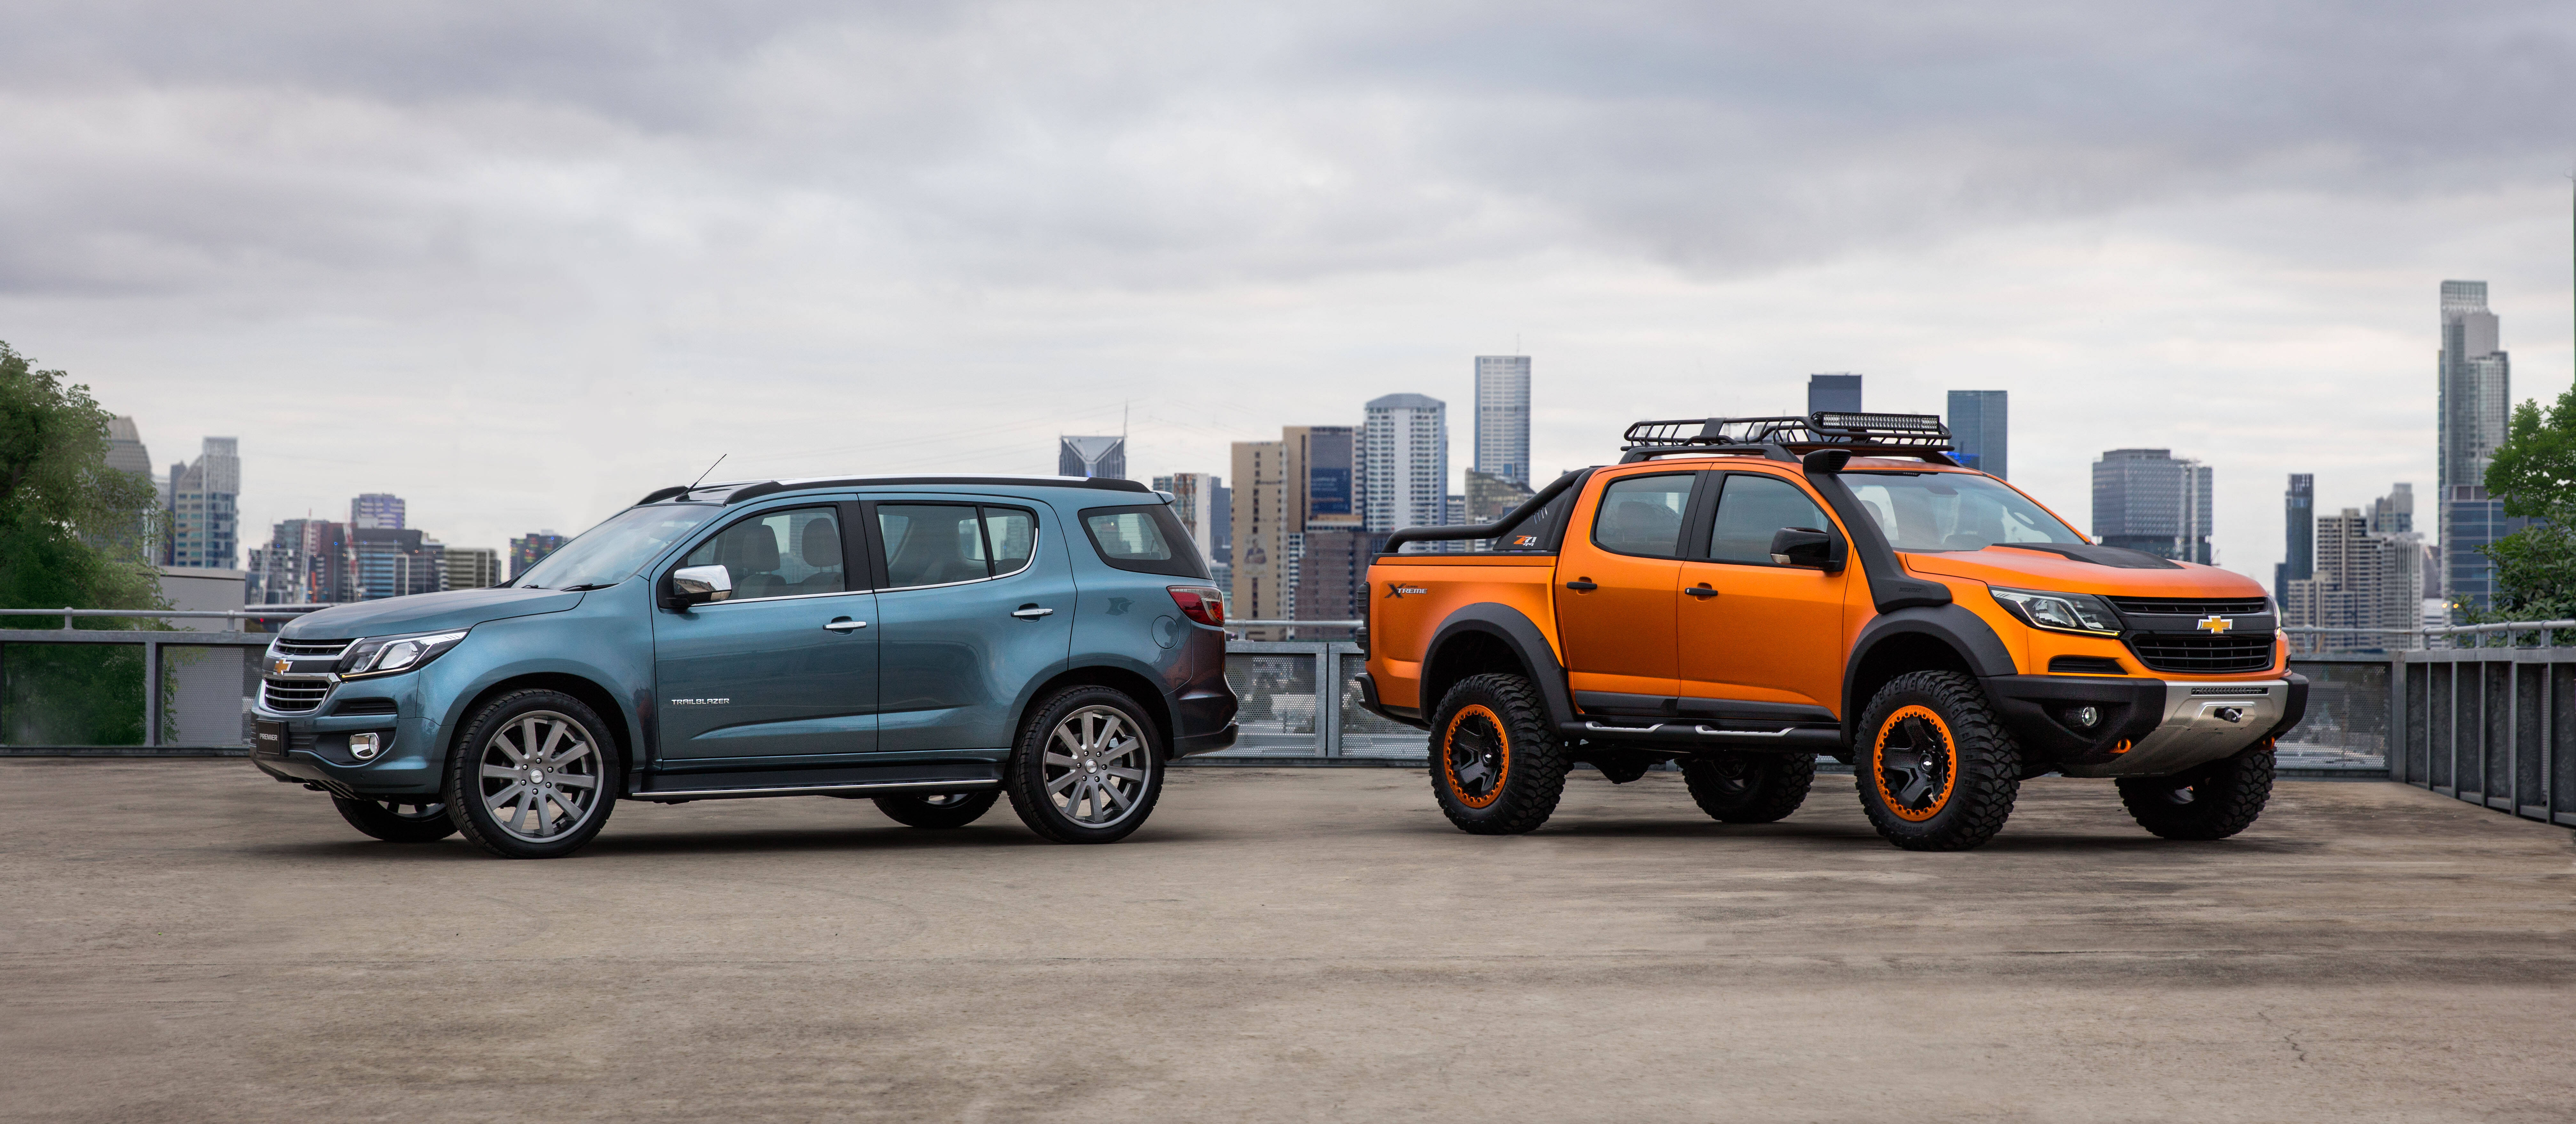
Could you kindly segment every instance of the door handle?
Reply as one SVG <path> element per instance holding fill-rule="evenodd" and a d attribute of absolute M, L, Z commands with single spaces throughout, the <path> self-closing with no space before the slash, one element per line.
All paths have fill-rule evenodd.
<path fill-rule="evenodd" d="M 1055 610 L 1034 605 L 1024 605 L 1009 614 L 1017 618 L 1027 620 L 1033 620 L 1054 614 Z"/>
<path fill-rule="evenodd" d="M 1564 583 L 1566 588 L 1580 592 L 1588 592 L 1598 588 L 1597 584 L 1586 577 Z"/>
<path fill-rule="evenodd" d="M 1682 591 L 1688 595 L 1701 598 L 1716 597 L 1721 592 L 1704 583 L 1698 586 L 1686 588 Z"/>
<path fill-rule="evenodd" d="M 850 632 L 868 627 L 868 622 L 851 620 L 847 618 L 838 618 L 822 626 L 826 630 L 844 633 Z"/>

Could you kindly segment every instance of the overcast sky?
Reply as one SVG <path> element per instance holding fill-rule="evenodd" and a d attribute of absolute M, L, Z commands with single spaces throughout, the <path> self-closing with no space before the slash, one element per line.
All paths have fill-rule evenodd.
<path fill-rule="evenodd" d="M 1526 4 L 717 4 L 200 3 L 14 0 L 0 20 L 0 337 L 135 417 L 157 463 L 192 458 L 203 435 L 241 438 L 245 548 L 282 517 L 343 517 L 355 492 L 400 493 L 417 525 L 456 545 L 491 545 L 538 527 L 573 531 L 729 452 L 718 478 L 923 470 L 1052 473 L 1055 434 L 1131 430 L 1131 474 L 1228 470 L 1228 445 L 1296 424 L 1356 423 L 1366 398 L 1411 390 L 1451 403 L 1453 471 L 1471 455 L 1471 356 L 1520 349 L 1534 357 L 1538 473 L 1613 460 L 1619 429 L 1636 418 L 1801 411 L 1807 373 L 1863 372 L 1872 409 L 1940 411 L 1947 388 L 2011 390 L 2013 478 L 2089 531 L 2089 463 L 2106 447 L 2167 446 L 2215 466 L 2220 562 L 2266 580 L 2281 554 L 2284 473 L 2316 472 L 2320 511 L 2363 505 L 2398 480 L 2432 492 L 2438 282 L 2489 280 L 2520 398 L 2556 395 L 2571 372 L 2570 161 L 2576 158 L 2576 4 Z"/>

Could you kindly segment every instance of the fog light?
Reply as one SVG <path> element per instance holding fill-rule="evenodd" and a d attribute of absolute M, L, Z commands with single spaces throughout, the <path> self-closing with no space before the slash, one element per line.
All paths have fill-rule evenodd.
<path fill-rule="evenodd" d="M 359 760 L 364 761 L 373 759 L 379 753 L 379 734 L 369 732 L 352 734 L 349 738 L 349 746 L 352 756 Z"/>
<path fill-rule="evenodd" d="M 2096 725 L 2100 720 L 2100 711 L 2094 706 L 2080 706 L 2070 711 L 2069 716 L 2075 725 L 2088 729 Z"/>

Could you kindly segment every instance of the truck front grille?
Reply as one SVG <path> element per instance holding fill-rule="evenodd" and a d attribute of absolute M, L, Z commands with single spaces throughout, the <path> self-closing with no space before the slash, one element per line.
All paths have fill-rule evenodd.
<path fill-rule="evenodd" d="M 314 711 L 330 693 L 331 685 L 328 681 L 316 679 L 283 679 L 269 678 L 262 681 L 262 704 L 271 711 L 283 713 L 300 713 Z"/>
<path fill-rule="evenodd" d="M 2192 674 L 2221 674 L 2264 671 L 2271 667 L 2274 655 L 2274 637 L 2267 633 L 2258 635 L 2224 636 L 2141 634 L 2130 637 L 2129 646 L 2148 668 L 2158 671 Z"/>
<path fill-rule="evenodd" d="M 2221 599 L 2170 598 L 2110 597 L 2109 601 L 2121 613 L 2132 614 L 2207 616 L 2260 615 L 2269 609 L 2268 601 L 2261 597 Z"/>
<path fill-rule="evenodd" d="M 342 654 L 353 641 L 347 640 L 292 640 L 281 638 L 272 642 L 271 651 L 275 657 L 293 659 L 311 659 L 334 658 Z"/>

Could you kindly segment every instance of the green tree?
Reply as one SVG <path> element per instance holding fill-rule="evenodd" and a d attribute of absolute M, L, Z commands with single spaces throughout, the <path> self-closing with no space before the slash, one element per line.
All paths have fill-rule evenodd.
<path fill-rule="evenodd" d="M 2576 617 L 2576 385 L 2545 409 L 2534 399 L 2515 408 L 2505 441 L 2497 448 L 2483 481 L 2491 496 L 2501 500 L 2507 515 L 2535 520 L 2530 527 L 2480 549 L 2495 566 L 2495 592 L 2488 610 L 2474 615 L 2485 621 L 2560 619 Z"/>
<path fill-rule="evenodd" d="M 153 492 L 150 480 L 107 466 L 110 414 L 96 403 L 86 386 L 69 384 L 63 371 L 36 369 L 31 361 L 0 341 L 0 608 L 167 608 L 146 553 L 153 529 Z M 135 744 L 143 733 L 143 659 L 137 648 L 81 645 L 15 645 L 0 653 L 0 741 L 16 744 Z M 83 627 L 155 627 L 157 622 L 98 621 Z"/>

